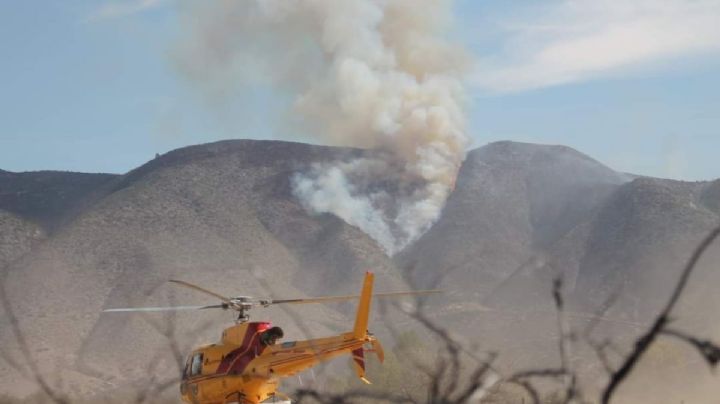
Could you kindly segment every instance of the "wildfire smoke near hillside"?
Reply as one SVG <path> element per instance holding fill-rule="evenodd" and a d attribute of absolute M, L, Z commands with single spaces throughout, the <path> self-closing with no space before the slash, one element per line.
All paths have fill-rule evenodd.
<path fill-rule="evenodd" d="M 264 80 L 293 99 L 290 119 L 301 124 L 307 134 L 331 145 L 363 147 L 385 151 L 381 156 L 327 164 L 319 164 L 293 178 L 295 194 L 309 210 L 318 213 L 329 212 L 362 229 L 392 254 L 419 237 L 437 219 L 454 182 L 470 141 L 465 131 L 464 92 L 461 76 L 469 58 L 459 46 L 448 41 L 443 35 L 451 19 L 451 1 L 366 0 L 258 1 L 230 1 L 206 2 L 189 8 L 193 23 L 189 37 L 183 37 L 176 59 L 185 75 L 206 90 L 220 89 L 224 93 L 243 90 L 243 86 L 254 80 Z M 377 178 L 396 187 L 392 198 Z"/>

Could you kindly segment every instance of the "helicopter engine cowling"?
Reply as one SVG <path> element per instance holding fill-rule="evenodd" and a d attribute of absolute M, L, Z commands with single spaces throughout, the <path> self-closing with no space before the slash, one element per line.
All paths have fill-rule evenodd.
<path fill-rule="evenodd" d="M 271 322 L 253 322 L 249 323 L 240 323 L 225 329 L 222 334 L 221 341 L 223 344 L 242 345 L 246 338 L 252 337 L 252 335 L 248 335 L 249 328 L 253 328 L 254 332 L 260 333 L 264 332 L 272 327 Z"/>

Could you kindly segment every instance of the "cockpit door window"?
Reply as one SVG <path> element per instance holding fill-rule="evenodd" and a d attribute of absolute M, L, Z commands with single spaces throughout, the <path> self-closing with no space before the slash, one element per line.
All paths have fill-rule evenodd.
<path fill-rule="evenodd" d="M 195 376 L 200 375 L 202 371 L 203 355 L 202 353 L 195 353 L 197 354 L 193 355 L 192 360 L 190 366 L 190 372 L 189 376 L 191 377 Z"/>

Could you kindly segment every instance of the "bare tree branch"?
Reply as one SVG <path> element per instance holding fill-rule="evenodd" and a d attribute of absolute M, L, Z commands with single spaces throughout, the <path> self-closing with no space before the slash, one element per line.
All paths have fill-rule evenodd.
<path fill-rule="evenodd" d="M 674 290 L 668 302 L 665 307 L 656 318 L 651 328 L 643 335 L 636 340 L 635 347 L 625 360 L 618 370 L 614 372 L 606 388 L 603 393 L 601 403 L 608 404 L 616 390 L 632 371 L 637 363 L 647 351 L 650 346 L 667 325 L 672 311 L 683 292 L 691 275 L 695 268 L 697 263 L 707 249 L 716 239 L 720 234 L 720 227 L 717 227 L 706 236 L 696 249 L 688 261 Z"/>
<path fill-rule="evenodd" d="M 716 368 L 720 360 L 720 346 L 708 340 L 702 340 L 680 331 L 669 329 L 663 329 L 662 333 L 679 339 L 689 344 L 695 348 L 706 361 L 711 368 L 712 369 Z"/>

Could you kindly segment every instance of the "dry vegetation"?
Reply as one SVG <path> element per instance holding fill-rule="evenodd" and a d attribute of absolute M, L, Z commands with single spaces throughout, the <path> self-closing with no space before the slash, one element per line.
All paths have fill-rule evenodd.
<path fill-rule="evenodd" d="M 694 349 L 711 369 L 715 369 L 720 361 L 720 347 L 711 341 L 671 327 L 673 310 L 680 299 L 698 262 L 708 248 L 720 235 L 719 226 L 700 243 L 688 261 L 664 308 L 635 342 L 630 352 L 620 353 L 612 340 L 595 340 L 591 333 L 600 323 L 592 322 L 582 330 L 571 330 L 567 324 L 561 277 L 555 280 L 552 291 L 556 312 L 558 366 L 505 373 L 496 366 L 497 354 L 491 353 L 479 356 L 475 347 L 468 347 L 425 315 L 422 304 L 405 313 L 419 323 L 430 337 L 421 336 L 414 332 L 400 332 L 390 324 L 386 324 L 396 343 L 388 352 L 383 366 L 371 361 L 369 373 L 376 382 L 371 386 L 360 385 L 352 378 L 330 377 L 320 386 L 298 389 L 291 395 L 299 403 L 351 403 L 362 402 L 415 403 L 603 403 L 613 403 L 618 389 L 632 374 L 642 360 L 658 363 L 674 363 L 680 354 L 675 349 L 677 343 L 686 344 Z M 0 403 L 37 403 L 52 402 L 60 404 L 97 402 L 98 398 L 71 398 L 60 379 L 50 380 L 39 371 L 38 366 L 3 290 L 0 301 L 9 320 L 20 351 L 17 355 L 2 351 L 2 357 L 20 374 L 36 383 L 39 389 L 38 393 L 22 400 L 0 396 Z M 132 393 L 125 391 L 104 393 L 101 401 L 107 403 L 169 403 L 178 401 L 176 390 L 183 361 L 183 347 L 178 346 L 174 321 L 166 319 L 165 323 L 148 320 L 167 340 L 169 349 L 178 364 L 178 373 L 160 381 L 150 377 Z M 582 372 L 572 358 L 574 348 L 582 344 L 591 347 L 600 366 L 606 373 L 607 383 L 597 392 L 587 391 L 580 381 Z M 614 301 L 608 301 L 597 314 L 601 315 Z"/>

